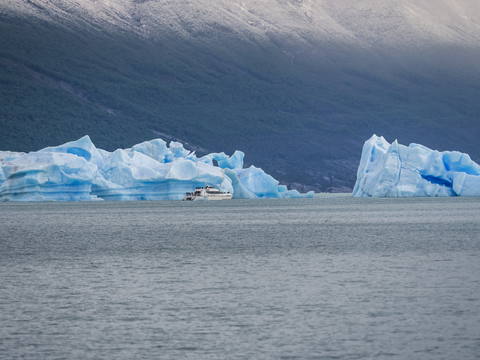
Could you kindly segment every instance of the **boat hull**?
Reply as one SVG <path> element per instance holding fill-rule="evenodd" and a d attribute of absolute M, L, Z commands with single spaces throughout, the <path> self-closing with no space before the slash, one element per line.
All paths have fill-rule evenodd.
<path fill-rule="evenodd" d="M 185 201 L 208 200 L 231 200 L 233 195 L 228 192 L 221 192 L 217 189 L 212 186 L 207 186 L 203 188 L 198 186 L 193 193 L 187 192 L 186 196 L 182 199 Z"/>
<path fill-rule="evenodd" d="M 202 196 L 190 197 L 186 197 L 182 200 L 185 201 L 193 201 L 204 200 L 213 201 L 230 200 L 232 199 L 232 195 L 228 196 Z"/>

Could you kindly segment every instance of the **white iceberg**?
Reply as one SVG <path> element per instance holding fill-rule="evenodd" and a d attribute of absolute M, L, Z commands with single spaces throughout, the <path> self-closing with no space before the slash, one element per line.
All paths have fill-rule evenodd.
<path fill-rule="evenodd" d="M 476 196 L 480 196 L 480 166 L 472 160 L 469 155 L 455 151 L 449 151 L 439 152 L 417 144 L 411 144 L 407 147 L 399 144 L 395 140 L 391 145 L 382 137 L 374 135 L 364 145 L 361 159 L 357 174 L 357 180 L 352 195 L 354 197 L 393 197 Z"/>
<path fill-rule="evenodd" d="M 162 163 L 142 153 L 134 151 L 128 152 L 119 149 L 112 153 L 97 173 L 91 193 L 106 200 L 180 200 L 184 197 L 186 192 L 190 192 L 198 186 L 212 185 L 221 190 L 233 192 L 230 180 L 220 168 L 182 158 L 172 162 Z"/>
<path fill-rule="evenodd" d="M 64 153 L 39 153 L 27 154 L 1 163 L 5 179 L 0 187 L 0 201 L 73 201 L 96 200 L 95 196 L 91 196 L 91 187 L 97 171 L 97 166 L 76 155 Z"/>
<path fill-rule="evenodd" d="M 88 135 L 78 140 L 55 147 L 49 147 L 29 154 L 0 151 L 0 201 L 79 201 L 104 200 L 181 200 L 187 192 L 191 192 L 197 187 L 211 185 L 224 192 L 231 192 L 236 199 L 279 198 L 290 198 L 313 197 L 313 192 L 303 195 L 295 190 L 288 190 L 269 175 L 254 166 L 243 170 L 243 152 L 237 151 L 230 157 L 223 153 L 214 153 L 198 158 L 195 154 L 183 148 L 180 142 L 171 142 L 168 147 L 166 142 L 160 139 L 143 142 L 125 150 L 119 149 L 112 153 L 95 147 Z"/>

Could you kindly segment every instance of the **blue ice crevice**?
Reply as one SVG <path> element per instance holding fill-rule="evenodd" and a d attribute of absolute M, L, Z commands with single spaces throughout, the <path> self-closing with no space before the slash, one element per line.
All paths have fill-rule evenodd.
<path fill-rule="evenodd" d="M 374 136 L 365 142 L 357 174 L 357 179 L 352 196 L 357 197 L 402 197 L 425 196 L 480 196 L 480 166 L 472 160 L 469 155 L 454 151 L 439 152 L 418 144 L 411 144 L 407 147 L 399 144 L 395 140 L 391 145 L 382 137 Z"/>
<path fill-rule="evenodd" d="M 128 149 L 121 149 L 111 152 L 96 148 L 88 135 L 80 139 L 55 147 L 48 147 L 30 154 L 0 151 L 0 201 L 56 201 L 131 200 L 181 200 L 187 192 L 191 192 L 198 186 L 212 185 L 222 191 L 231 192 L 234 199 L 292 198 L 313 197 L 313 192 L 302 194 L 295 190 L 288 190 L 272 177 L 259 168 L 253 167 L 243 168 L 244 153 L 238 150 L 231 156 L 221 153 L 214 153 L 198 158 L 195 153 L 187 150 L 178 142 L 167 143 L 160 138 L 138 144 Z M 214 159 L 218 165 L 214 167 Z"/>

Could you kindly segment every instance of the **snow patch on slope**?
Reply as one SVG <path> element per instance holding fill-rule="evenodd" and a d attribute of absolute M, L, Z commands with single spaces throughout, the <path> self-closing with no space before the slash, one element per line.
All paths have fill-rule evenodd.
<path fill-rule="evenodd" d="M 184 37 L 197 37 L 211 38 L 229 36 L 288 44 L 296 43 L 316 47 L 315 42 L 348 44 L 363 47 L 381 46 L 397 47 L 442 44 L 453 44 L 478 47 L 480 43 L 480 24 L 476 19 L 480 19 L 480 6 L 477 0 L 419 0 L 414 3 L 408 0 L 389 1 L 373 0 L 325 0 L 321 2 L 312 0 L 240 0 L 174 0 L 141 1 L 135 0 L 14 0 L 0 5 L 3 14 L 16 13 L 66 24 L 77 24 L 82 27 L 107 28 L 132 32 L 145 37 L 157 37 L 167 32 Z"/>

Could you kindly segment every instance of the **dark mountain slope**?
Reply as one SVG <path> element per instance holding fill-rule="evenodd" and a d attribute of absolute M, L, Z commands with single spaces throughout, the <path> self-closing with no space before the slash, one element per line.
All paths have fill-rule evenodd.
<path fill-rule="evenodd" d="M 67 1 L 16 2 L 19 8 L 3 7 L 0 18 L 0 149 L 26 151 L 68 141 L 89 134 L 97 146 L 110 150 L 160 136 L 167 140 L 177 139 L 202 152 L 243 150 L 247 153 L 246 162 L 260 166 L 282 181 L 325 191 L 352 187 L 363 142 L 374 133 L 404 143 L 417 142 L 439 150 L 452 149 L 467 152 L 475 159 L 480 160 L 480 146 L 475 135 L 479 133 L 480 91 L 479 51 L 475 41 L 476 28 L 457 20 L 445 21 L 433 11 L 421 10 L 438 21 L 427 30 L 418 29 L 422 22 L 407 27 L 404 20 L 408 18 L 397 9 L 378 7 L 377 14 L 371 12 L 373 2 L 362 2 L 370 7 L 345 10 L 330 2 L 318 7 L 312 2 L 270 2 L 271 12 L 261 3 L 246 6 L 219 1 L 216 7 L 200 2 L 123 2 L 131 7 L 114 7 L 102 2 L 74 4 Z M 451 24 L 464 24 L 451 32 L 446 30 Z M 401 36 L 410 28 L 411 43 Z M 381 20 L 387 15 L 397 22 Z M 354 9 L 358 17 L 351 16 Z"/>

